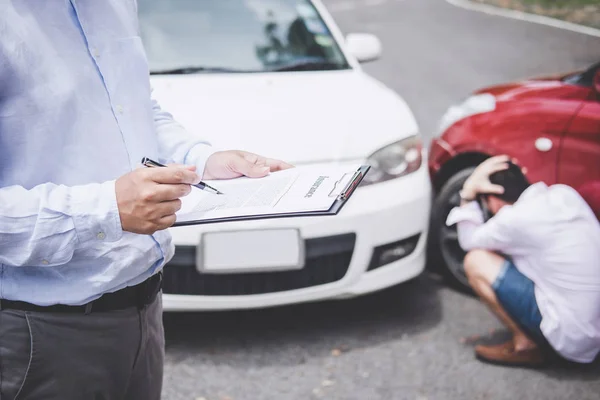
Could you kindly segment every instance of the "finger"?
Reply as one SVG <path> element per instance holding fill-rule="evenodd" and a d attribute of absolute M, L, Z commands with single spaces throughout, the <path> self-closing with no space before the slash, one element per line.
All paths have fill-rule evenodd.
<path fill-rule="evenodd" d="M 148 189 L 148 191 L 142 194 L 142 199 L 147 202 L 153 203 L 157 203 L 174 200 L 187 196 L 190 192 L 192 187 L 186 184 L 159 184 L 153 185 Z"/>
<path fill-rule="evenodd" d="M 243 158 L 247 160 L 249 162 L 256 165 L 262 166 L 266 166 L 268 165 L 267 160 L 266 158 L 261 156 L 254 153 L 246 152 L 242 152 Z"/>
<path fill-rule="evenodd" d="M 270 171 L 273 172 L 279 171 L 291 168 L 294 166 L 290 164 L 280 160 L 274 159 L 267 159 L 267 164 L 270 168 Z"/>
<path fill-rule="evenodd" d="M 166 166 L 170 167 L 183 168 L 192 171 L 196 171 L 196 169 L 197 169 L 195 165 L 177 164 L 169 164 Z"/>
<path fill-rule="evenodd" d="M 174 200 L 166 201 L 156 204 L 152 217 L 154 219 L 158 219 L 174 214 L 180 210 L 182 205 L 181 200 L 177 199 Z"/>
<path fill-rule="evenodd" d="M 486 164 L 482 164 L 479 169 L 478 175 L 482 177 L 486 176 L 487 177 L 496 172 L 504 170 L 508 168 L 508 162 L 497 159 L 492 162 L 486 162 Z"/>
<path fill-rule="evenodd" d="M 154 182 L 162 184 L 194 184 L 200 182 L 200 177 L 195 172 L 185 167 L 163 167 L 159 168 L 146 168 L 148 178 Z"/>
<path fill-rule="evenodd" d="M 505 155 L 501 155 L 497 156 L 494 156 L 487 159 L 483 162 L 482 161 L 481 166 L 485 169 L 486 169 L 494 165 L 502 164 L 507 162 L 509 161 L 509 157 Z"/>
<path fill-rule="evenodd" d="M 492 166 L 505 162 L 502 156 L 495 156 L 486 159 L 478 165 L 472 175 L 477 176 L 482 176 L 489 175 L 489 171 Z"/>
<path fill-rule="evenodd" d="M 494 156 L 490 158 L 489 157 L 490 162 L 494 163 L 507 162 L 511 159 L 510 158 L 508 155 L 503 154 L 501 155 Z"/>
<path fill-rule="evenodd" d="M 508 168 L 508 160 L 502 159 L 496 159 L 489 163 L 483 168 L 487 171 L 501 171 L 504 169 Z"/>
<path fill-rule="evenodd" d="M 489 184 L 485 185 L 482 191 L 486 193 L 497 194 L 503 194 L 504 192 L 504 187 L 499 185 L 492 184 Z"/>
<path fill-rule="evenodd" d="M 502 163 L 500 164 L 496 164 L 491 166 L 490 165 L 489 172 L 490 175 L 496 172 L 497 172 L 508 169 L 509 167 L 510 166 L 506 163 Z"/>
<path fill-rule="evenodd" d="M 157 230 L 163 230 L 168 228 L 172 226 L 176 221 L 176 215 L 172 214 L 160 218 L 158 221 L 157 226 Z"/>
<path fill-rule="evenodd" d="M 232 163 L 232 167 L 236 173 L 238 173 L 248 177 L 255 178 L 263 177 L 269 174 L 270 169 L 268 166 L 264 166 L 258 165 L 249 161 L 246 157 L 236 157 Z"/>

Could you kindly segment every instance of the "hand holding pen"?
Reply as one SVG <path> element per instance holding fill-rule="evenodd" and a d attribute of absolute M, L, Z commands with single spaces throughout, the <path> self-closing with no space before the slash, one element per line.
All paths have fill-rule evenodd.
<path fill-rule="evenodd" d="M 197 184 L 192 184 L 192 186 L 211 193 L 219 195 L 223 193 L 216 189 L 201 181 Z M 166 167 L 166 165 L 164 165 L 146 157 L 145 156 L 142 160 L 142 165 L 146 166 L 147 167 Z"/>
<path fill-rule="evenodd" d="M 121 225 L 122 230 L 138 234 L 151 234 L 170 227 L 177 221 L 176 213 L 182 208 L 182 198 L 189 194 L 193 187 L 199 180 L 199 176 L 195 171 L 195 167 L 177 165 L 166 168 L 137 168 L 118 178 L 114 183 L 114 189 L 118 211 L 118 221 Z"/>

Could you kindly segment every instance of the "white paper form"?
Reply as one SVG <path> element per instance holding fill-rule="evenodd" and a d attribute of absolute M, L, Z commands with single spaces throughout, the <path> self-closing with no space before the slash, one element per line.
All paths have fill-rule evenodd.
<path fill-rule="evenodd" d="M 217 195 L 193 187 L 189 195 L 182 198 L 182 208 L 177 214 L 177 222 L 197 221 L 241 216 L 279 214 L 308 211 L 325 211 L 330 209 L 342 191 L 348 186 L 360 164 L 326 164 L 297 167 L 282 171 L 275 172 L 263 178 L 249 178 L 245 177 L 229 180 L 206 181 L 206 183 L 218 189 L 225 194 Z"/>

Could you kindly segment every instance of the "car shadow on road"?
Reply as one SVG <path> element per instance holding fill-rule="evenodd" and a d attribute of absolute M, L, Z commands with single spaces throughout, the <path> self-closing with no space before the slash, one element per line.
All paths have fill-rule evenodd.
<path fill-rule="evenodd" d="M 377 345 L 383 342 L 398 339 L 404 335 L 414 335 L 434 327 L 441 321 L 441 307 L 438 293 L 440 284 L 424 274 L 414 280 L 377 293 L 347 300 L 321 302 L 256 310 L 186 313 L 168 313 L 164 314 L 167 358 L 175 362 L 179 359 L 205 353 L 215 362 L 265 364 L 272 364 L 274 358 L 284 365 L 296 364 L 309 357 L 329 356 L 333 352 L 344 352 Z"/>

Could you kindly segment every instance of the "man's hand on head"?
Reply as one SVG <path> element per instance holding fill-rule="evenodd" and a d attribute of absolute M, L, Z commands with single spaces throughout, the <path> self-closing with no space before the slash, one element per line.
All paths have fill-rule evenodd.
<path fill-rule="evenodd" d="M 502 186 L 493 184 L 490 182 L 489 177 L 496 172 L 504 170 L 508 168 L 509 157 L 505 155 L 499 155 L 487 159 L 478 166 L 466 181 L 461 192 L 462 197 L 468 199 L 474 199 L 479 194 L 501 194 L 505 191 Z"/>
<path fill-rule="evenodd" d="M 267 175 L 272 172 L 288 169 L 294 167 L 283 161 L 264 157 L 250 152 L 235 150 L 230 151 L 225 151 L 217 152 L 210 156 L 206 163 L 203 176 L 203 180 L 222 179 L 230 179 L 245 176 L 253 178 L 259 178 Z"/>

